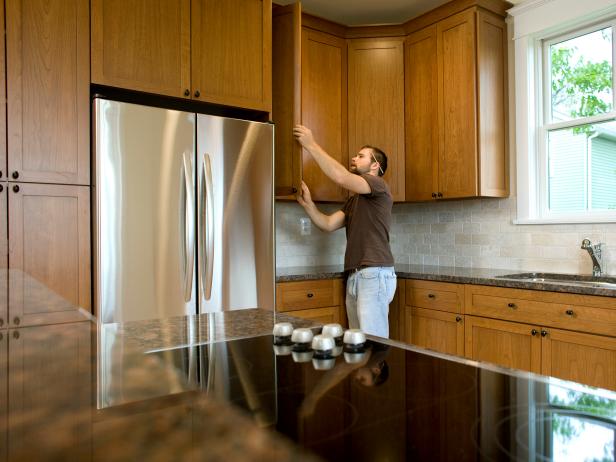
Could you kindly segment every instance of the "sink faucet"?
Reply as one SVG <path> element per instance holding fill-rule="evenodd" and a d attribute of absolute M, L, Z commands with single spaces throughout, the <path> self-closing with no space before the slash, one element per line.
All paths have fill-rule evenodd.
<path fill-rule="evenodd" d="M 582 240 L 581 249 L 587 250 L 592 260 L 593 266 L 593 276 L 601 276 L 602 272 L 602 243 L 598 243 L 593 245 L 590 240 L 590 239 L 586 238 Z"/>

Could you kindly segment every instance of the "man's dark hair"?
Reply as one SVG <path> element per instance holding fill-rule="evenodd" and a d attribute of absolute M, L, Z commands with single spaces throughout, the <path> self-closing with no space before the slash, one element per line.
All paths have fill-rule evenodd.
<path fill-rule="evenodd" d="M 379 176 L 383 176 L 387 169 L 387 155 L 380 149 L 376 147 L 369 145 L 364 145 L 361 149 L 367 148 L 371 150 L 374 157 L 381 167 L 378 171 Z"/>

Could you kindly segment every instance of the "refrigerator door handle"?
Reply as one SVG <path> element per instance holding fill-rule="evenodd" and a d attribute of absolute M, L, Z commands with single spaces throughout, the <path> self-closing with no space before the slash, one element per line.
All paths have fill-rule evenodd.
<path fill-rule="evenodd" d="M 184 178 L 184 186 L 185 190 L 182 196 L 183 201 L 182 212 L 182 230 L 183 244 L 182 254 L 184 262 L 183 274 L 184 278 L 184 301 L 189 302 L 192 297 L 192 286 L 194 269 L 195 239 L 194 232 L 195 228 L 194 221 L 195 200 L 194 196 L 191 154 L 188 152 L 183 152 L 182 170 Z"/>
<path fill-rule="evenodd" d="M 211 299 L 213 279 L 214 247 L 214 234 L 213 221 L 214 213 L 212 175 L 210 157 L 207 153 L 203 153 L 201 160 L 202 164 L 201 173 L 201 186 L 200 190 L 201 198 L 199 202 L 199 219 L 202 225 L 199 232 L 199 247 L 204 251 L 204 257 L 200 261 L 200 272 L 201 286 L 203 291 L 202 296 L 206 301 Z M 203 271 L 202 265 L 206 266 Z"/>

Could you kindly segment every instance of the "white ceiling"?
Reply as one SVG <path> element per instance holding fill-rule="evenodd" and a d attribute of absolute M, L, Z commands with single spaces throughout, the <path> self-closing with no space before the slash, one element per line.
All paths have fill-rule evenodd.
<path fill-rule="evenodd" d="M 451 0 L 302 0 L 302 11 L 342 24 L 350 26 L 365 25 L 399 24 L 418 16 Z M 284 5 L 295 3 L 296 0 L 273 0 L 276 4 Z M 520 3 L 524 0 L 508 0 L 512 3 Z"/>

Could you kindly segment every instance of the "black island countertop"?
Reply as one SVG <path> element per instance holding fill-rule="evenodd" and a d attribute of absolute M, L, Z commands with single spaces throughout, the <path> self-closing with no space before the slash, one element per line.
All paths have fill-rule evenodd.
<path fill-rule="evenodd" d="M 298 353 L 285 346 L 274 348 L 271 333 L 272 322 L 284 320 L 308 326 L 307 322 L 258 309 L 98 327 L 94 321 L 1 330 L 0 456 L 5 460 L 165 460 L 494 460 L 613 459 L 616 429 L 616 393 L 438 354 L 395 342 L 372 337 L 368 348 L 359 355 L 336 351 L 331 359 L 317 359 L 310 352 Z"/>
<path fill-rule="evenodd" d="M 507 276 L 520 274 L 537 275 L 541 277 L 541 273 L 534 273 L 527 271 L 517 270 L 420 265 L 402 264 L 395 264 L 395 270 L 399 279 L 413 279 L 503 287 L 600 296 L 616 297 L 616 278 L 612 277 L 604 278 L 614 283 L 614 288 L 603 287 L 599 283 L 595 286 L 577 283 L 583 281 L 591 279 L 590 275 L 563 275 L 564 281 L 556 283 L 548 281 L 540 282 L 529 280 L 508 278 Z M 304 281 L 346 277 L 342 265 L 323 265 L 321 266 L 303 266 L 276 268 L 276 282 Z"/>

